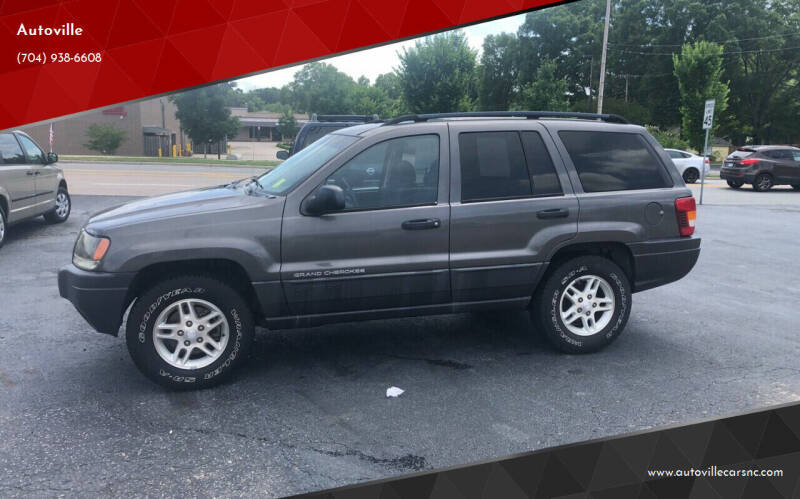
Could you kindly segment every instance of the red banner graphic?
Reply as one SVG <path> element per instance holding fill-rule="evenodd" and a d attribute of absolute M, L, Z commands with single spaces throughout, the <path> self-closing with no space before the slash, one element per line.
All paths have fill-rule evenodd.
<path fill-rule="evenodd" d="M 1 0 L 0 5 L 0 87 L 4 92 L 0 104 L 0 129 L 12 127 L 260 71 L 496 17 L 551 4 L 555 0 L 399 0 Z"/>

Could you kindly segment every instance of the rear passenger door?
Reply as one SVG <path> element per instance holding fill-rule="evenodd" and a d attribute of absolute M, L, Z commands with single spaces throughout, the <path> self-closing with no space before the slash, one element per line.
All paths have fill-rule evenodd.
<path fill-rule="evenodd" d="M 540 123 L 516 120 L 499 120 L 493 123 L 453 122 L 449 123 L 451 155 L 451 193 L 450 262 L 453 299 L 454 303 L 490 302 L 522 307 L 530 299 L 544 262 L 554 247 L 575 236 L 577 230 L 578 204 L 561 160 L 554 152 L 554 143 Z"/>

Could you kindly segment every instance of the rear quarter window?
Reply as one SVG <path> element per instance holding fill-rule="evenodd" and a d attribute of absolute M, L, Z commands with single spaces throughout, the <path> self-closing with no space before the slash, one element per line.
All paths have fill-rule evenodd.
<path fill-rule="evenodd" d="M 644 138 L 637 133 L 581 131 L 560 131 L 559 136 L 564 145 L 577 172 L 585 192 L 601 192 L 660 188 L 671 187 L 673 183 L 664 167 L 648 146 Z"/>

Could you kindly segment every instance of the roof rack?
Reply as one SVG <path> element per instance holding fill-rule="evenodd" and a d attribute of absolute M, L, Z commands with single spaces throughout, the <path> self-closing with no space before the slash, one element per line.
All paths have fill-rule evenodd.
<path fill-rule="evenodd" d="M 311 117 L 311 121 L 326 122 L 363 122 L 365 123 L 379 120 L 378 114 L 366 115 L 350 115 L 346 114 L 336 115 L 317 115 L 315 112 Z"/>
<path fill-rule="evenodd" d="M 407 122 L 425 122 L 433 119 L 456 118 L 490 118 L 495 117 L 536 119 L 557 118 L 568 118 L 592 120 L 600 120 L 605 122 L 614 123 L 629 124 L 628 120 L 621 116 L 613 114 L 602 114 L 578 112 L 531 111 L 477 111 L 475 112 L 456 112 L 446 113 L 412 114 L 400 116 L 396 118 L 385 121 L 382 126 L 391 125 Z"/>

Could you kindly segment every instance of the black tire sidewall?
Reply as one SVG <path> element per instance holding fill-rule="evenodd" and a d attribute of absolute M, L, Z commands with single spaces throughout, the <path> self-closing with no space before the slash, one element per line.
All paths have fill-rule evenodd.
<path fill-rule="evenodd" d="M 774 186 L 774 182 L 770 174 L 760 174 L 756 176 L 753 185 L 755 190 L 759 192 L 765 192 L 769 190 Z M 763 188 L 760 185 L 760 178 L 765 177 L 771 181 L 769 187 Z"/>
<path fill-rule="evenodd" d="M 727 183 L 729 187 L 736 189 L 740 188 L 743 186 L 743 182 L 737 181 L 728 180 Z"/>
<path fill-rule="evenodd" d="M 549 275 L 542 292 L 538 309 L 539 323 L 548 339 L 557 349 L 569 353 L 591 353 L 603 348 L 615 340 L 623 331 L 628 321 L 631 305 L 631 287 L 627 277 L 621 268 L 606 258 L 591 256 L 574 258 L 563 263 Z M 560 299 L 564 288 L 574 280 L 584 275 L 596 275 L 602 277 L 611 285 L 617 306 L 608 325 L 601 331 L 591 336 L 584 337 L 573 334 L 565 326 L 560 315 Z"/>
<path fill-rule="evenodd" d="M 62 223 L 68 220 L 71 213 L 72 204 L 71 197 L 68 191 L 65 187 L 61 186 L 57 190 L 57 195 L 63 192 L 67 197 L 69 203 L 68 208 L 67 214 L 62 218 L 58 216 L 57 212 L 55 207 L 49 212 L 45 214 L 46 220 L 51 223 Z"/>
<path fill-rule="evenodd" d="M 2 221 L 4 229 L 2 237 L 0 237 L 0 247 L 3 246 L 8 233 L 8 221 L 3 207 L 0 205 L 0 217 Z"/>
<path fill-rule="evenodd" d="M 208 387 L 221 383 L 230 375 L 249 353 L 254 333 L 252 314 L 243 298 L 235 291 L 227 285 L 214 279 L 204 277 L 173 278 L 155 285 L 138 299 L 132 308 L 127 320 L 126 329 L 126 340 L 129 352 L 138 368 L 150 379 L 164 386 L 179 389 L 194 389 Z M 221 357 L 206 367 L 194 370 L 187 370 L 174 367 L 162 359 L 156 351 L 153 339 L 153 327 L 156 319 L 163 310 L 175 302 L 186 298 L 198 298 L 214 304 L 224 313 L 229 325 L 230 339 Z"/>

